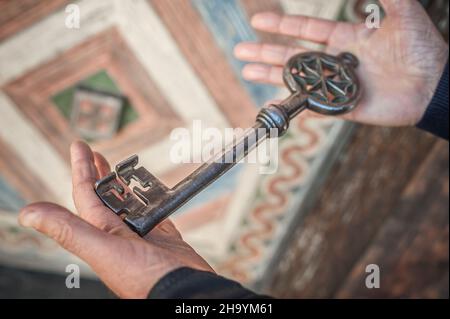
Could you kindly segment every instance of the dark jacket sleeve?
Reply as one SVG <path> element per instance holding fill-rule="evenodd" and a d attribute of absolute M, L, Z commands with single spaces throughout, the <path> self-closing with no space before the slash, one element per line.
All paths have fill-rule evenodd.
<path fill-rule="evenodd" d="M 255 294 L 238 283 L 209 272 L 200 271 L 189 268 L 180 268 L 168 274 L 161 279 L 159 281 L 149 293 L 148 298 L 161 299 L 264 299 L 268 297 Z"/>
<path fill-rule="evenodd" d="M 422 129 L 447 140 L 449 140 L 449 67 L 448 62 L 434 96 L 429 106 L 428 107 L 424 116 L 417 126 Z"/>

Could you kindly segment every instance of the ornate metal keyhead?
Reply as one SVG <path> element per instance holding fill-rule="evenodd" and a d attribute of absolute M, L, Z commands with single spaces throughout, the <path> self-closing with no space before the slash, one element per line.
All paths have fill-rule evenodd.
<path fill-rule="evenodd" d="M 311 52 L 297 55 L 291 58 L 286 65 L 283 75 L 285 84 L 292 93 L 300 92 L 307 100 L 308 108 L 316 112 L 327 115 L 337 115 L 349 112 L 354 109 L 361 96 L 361 91 L 359 81 L 355 73 L 355 69 L 359 63 L 356 57 L 349 53 L 344 53 L 336 57 L 320 52 Z"/>
<path fill-rule="evenodd" d="M 271 105 L 263 109 L 259 114 L 257 120 L 263 122 L 266 127 L 278 129 L 281 136 L 288 128 L 290 120 L 299 114 L 303 110 L 308 109 L 321 114 L 335 116 L 350 112 L 355 108 L 361 97 L 362 93 L 360 83 L 356 74 L 355 69 L 359 63 L 357 58 L 350 53 L 343 53 L 337 56 L 333 56 L 320 52 L 309 52 L 299 54 L 292 57 L 287 63 L 283 72 L 283 78 L 286 85 L 292 95 L 277 105 Z"/>
<path fill-rule="evenodd" d="M 278 104 L 270 105 L 262 109 L 257 116 L 256 123 L 243 138 L 213 158 L 225 158 L 231 153 L 237 160 L 231 163 L 226 161 L 210 161 L 204 164 L 194 172 L 172 188 L 167 187 L 143 167 L 137 167 L 138 159 L 135 155 L 117 165 L 116 170 L 96 183 L 95 190 L 103 202 L 115 213 L 122 216 L 124 220 L 134 231 L 143 236 L 193 197 L 234 166 L 240 160 L 238 154 L 244 156 L 260 142 L 268 133 L 272 129 L 278 129 L 278 137 L 288 130 L 290 120 L 306 109 L 328 115 L 337 115 L 349 112 L 355 108 L 361 97 L 361 87 L 355 72 L 358 62 L 357 58 L 349 53 L 343 53 L 335 57 L 321 52 L 311 52 L 297 55 L 289 60 L 284 70 L 284 80 L 292 95 L 285 100 Z M 256 138 L 249 138 L 254 131 L 265 128 L 263 136 L 257 134 Z M 132 180 L 138 182 L 140 186 L 129 189 Z"/>

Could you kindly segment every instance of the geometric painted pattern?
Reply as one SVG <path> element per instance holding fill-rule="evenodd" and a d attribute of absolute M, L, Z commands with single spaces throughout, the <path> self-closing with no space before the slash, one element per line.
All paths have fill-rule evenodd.
<path fill-rule="evenodd" d="M 104 77 L 104 70 L 113 77 L 121 89 L 121 93 L 127 96 L 139 115 L 138 119 L 119 132 L 114 138 L 104 142 L 94 143 L 93 146 L 112 160 L 119 160 L 131 153 L 138 151 L 142 148 L 157 141 L 163 136 L 168 134 L 172 128 L 180 126 L 181 122 L 146 74 L 142 72 L 142 68 L 127 47 L 119 33 L 114 29 L 110 29 L 73 48 L 56 59 L 37 68 L 17 79 L 5 85 L 5 91 L 27 117 L 40 129 L 47 139 L 53 143 L 56 148 L 64 158 L 68 159 L 68 147 L 74 139 L 79 138 L 70 127 L 70 123 L 65 118 L 65 112 L 59 112 L 55 106 L 55 102 L 59 102 L 61 108 L 64 103 L 60 101 L 70 94 L 70 88 L 84 81 L 89 83 L 93 81 L 92 77 Z M 115 85 L 109 84 L 106 80 L 100 81 L 94 81 L 110 88 L 116 89 Z M 141 135 L 147 136 L 144 140 Z"/>
<path fill-rule="evenodd" d="M 35 0 L 29 0 L 21 2 L 19 6 L 15 1 L 0 1 L 0 12 L 2 13 L 0 17 L 0 42 L 19 31 L 31 25 L 35 22 L 61 7 L 69 2 L 68 0 L 49 0 L 45 1 Z"/>
<path fill-rule="evenodd" d="M 86 87 L 92 89 L 115 94 L 120 94 L 121 91 L 105 70 L 100 70 L 100 71 L 79 82 L 77 85 Z M 74 97 L 76 86 L 72 86 L 63 90 L 52 97 L 52 100 L 59 110 L 67 120 L 70 120 L 70 116 L 72 111 L 72 104 Z M 122 110 L 119 122 L 118 129 L 121 129 L 134 121 L 138 118 L 138 114 L 128 100 L 126 100 Z"/>

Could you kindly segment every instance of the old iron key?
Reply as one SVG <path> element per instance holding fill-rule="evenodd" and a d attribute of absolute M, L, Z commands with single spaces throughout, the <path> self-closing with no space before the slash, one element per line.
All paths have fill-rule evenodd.
<path fill-rule="evenodd" d="M 255 125 L 245 134 L 243 138 L 235 142 L 172 188 L 167 187 L 143 167 L 137 167 L 138 159 L 136 155 L 118 164 L 115 171 L 96 182 L 95 187 L 96 193 L 104 203 L 108 207 L 115 213 L 121 216 L 131 229 L 143 236 L 206 187 L 230 169 L 268 136 L 270 130 L 278 130 L 278 136 L 282 136 L 288 129 L 290 120 L 306 109 L 327 115 L 340 115 L 351 111 L 357 106 L 362 94 L 361 86 L 355 72 L 359 60 L 351 53 L 343 53 L 337 56 L 333 56 L 319 52 L 309 52 L 296 55 L 289 60 L 284 69 L 284 82 L 292 94 L 279 104 L 266 106 L 258 114 Z M 133 179 L 139 183 L 141 187 L 135 187 L 131 190 L 127 187 Z"/>

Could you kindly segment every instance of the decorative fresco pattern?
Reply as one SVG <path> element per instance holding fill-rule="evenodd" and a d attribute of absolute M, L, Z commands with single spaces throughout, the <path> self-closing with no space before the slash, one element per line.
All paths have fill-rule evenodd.
<path fill-rule="evenodd" d="M 345 1 L 337 0 L 242 0 L 147 0 L 124 1 L 118 0 L 75 1 L 81 8 L 81 29 L 65 29 L 63 1 L 49 0 L 44 13 L 30 17 L 11 11 L 8 24 L 10 32 L 0 36 L 0 190 L 3 196 L 14 189 L 18 200 L 12 205 L 4 205 L 0 195 L 0 261 L 21 266 L 63 272 L 67 263 L 75 261 L 72 257 L 41 236 L 18 227 L 14 211 L 25 202 L 40 200 L 53 200 L 72 209 L 68 147 L 71 141 L 79 137 L 70 125 L 68 115 L 74 88 L 80 84 L 100 86 L 127 97 L 127 123 L 110 139 L 90 142 L 94 149 L 103 153 L 113 164 L 136 152 L 140 157 L 140 162 L 170 187 L 194 169 L 196 165 L 175 165 L 169 160 L 170 133 L 173 128 L 185 127 L 191 131 L 193 120 L 200 120 L 211 128 L 246 127 L 252 124 L 259 107 L 268 100 L 285 96 L 287 90 L 246 82 L 240 77 L 243 64 L 232 57 L 233 47 L 241 41 L 261 38 L 249 25 L 249 16 L 258 11 L 267 9 L 294 14 L 304 14 L 333 19 L 340 17 Z M 177 213 L 173 218 L 186 239 L 222 274 L 236 278 L 249 285 L 257 283 L 274 261 L 291 227 L 301 218 L 303 209 L 312 199 L 312 193 L 349 132 L 348 125 L 340 121 L 327 119 L 306 113 L 296 121 L 280 145 L 279 168 L 274 175 L 260 175 L 256 165 L 240 164 Z M 83 274 L 93 276 L 86 267 Z"/>

